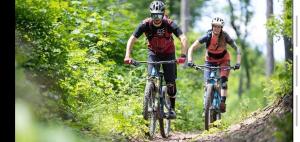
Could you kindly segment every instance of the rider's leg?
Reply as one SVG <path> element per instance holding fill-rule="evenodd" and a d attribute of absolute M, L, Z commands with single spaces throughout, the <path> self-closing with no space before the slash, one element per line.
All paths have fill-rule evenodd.
<path fill-rule="evenodd" d="M 227 87 L 228 89 L 227 83 L 230 71 L 231 70 L 222 70 L 220 71 L 221 81 L 221 94 L 222 98 L 225 98 L 224 102 L 226 100 L 227 92 Z M 230 66 L 230 61 L 225 61 L 221 63 L 220 66 Z"/>
<path fill-rule="evenodd" d="M 226 76 L 222 76 L 221 79 L 221 93 L 222 101 L 225 102 L 226 101 L 227 93 L 227 88 L 228 88 L 227 84 L 228 78 Z"/>
<path fill-rule="evenodd" d="M 167 83 L 167 94 L 168 94 L 170 98 L 171 107 L 174 111 L 175 110 L 175 106 L 176 94 L 177 90 L 176 87 L 176 83 L 174 82 L 172 83 Z"/>
<path fill-rule="evenodd" d="M 177 68 L 176 64 L 163 64 L 162 67 L 163 67 L 164 77 L 167 87 L 167 92 L 170 98 L 171 104 L 171 108 L 175 109 L 175 105 L 176 91 L 177 93 L 176 86 L 176 82 L 175 82 L 177 75 Z M 175 54 L 168 54 L 170 55 L 166 55 L 161 59 L 166 60 L 174 60 L 175 58 Z"/>
<path fill-rule="evenodd" d="M 176 118 L 175 108 L 176 94 L 177 91 L 176 86 L 176 82 L 175 82 L 177 75 L 177 68 L 176 64 L 163 64 L 162 68 L 163 66 L 164 77 L 167 87 L 167 93 L 170 99 L 171 106 L 170 115 L 169 113 L 170 118 Z M 175 54 L 171 54 L 169 55 L 164 57 L 163 59 L 166 60 L 174 60 L 175 58 Z"/>
<path fill-rule="evenodd" d="M 227 82 L 228 82 L 228 78 L 230 71 L 228 70 L 221 70 L 220 75 L 221 73 L 220 77 L 221 75 L 221 102 L 220 106 L 221 112 L 226 112 L 226 103 L 227 91 L 228 87 Z M 226 62 L 221 64 L 220 66 L 229 66 L 230 64 L 229 60 L 228 62 L 227 60 Z"/>
<path fill-rule="evenodd" d="M 226 104 L 227 90 L 227 79 L 228 81 L 227 77 L 223 76 L 221 76 L 221 100 L 220 109 L 222 113 L 225 112 L 226 112 Z"/>
<path fill-rule="evenodd" d="M 176 88 L 176 84 L 175 82 L 171 83 L 172 82 L 167 82 L 167 93 L 169 97 L 171 106 L 170 107 L 169 113 L 168 117 L 171 119 L 177 118 L 176 117 L 175 106 L 176 94 L 177 90 Z"/>
<path fill-rule="evenodd" d="M 159 59 L 156 55 L 152 55 L 154 54 L 149 51 L 148 56 L 148 61 L 151 62 L 155 61 L 159 61 Z M 152 64 L 148 64 L 148 69 L 147 67 L 148 75 L 151 75 L 152 69 L 154 67 L 156 67 Z"/>

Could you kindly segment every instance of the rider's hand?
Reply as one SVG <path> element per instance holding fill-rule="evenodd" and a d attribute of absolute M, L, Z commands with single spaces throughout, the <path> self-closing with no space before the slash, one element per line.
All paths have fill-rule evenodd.
<path fill-rule="evenodd" d="M 240 64 L 237 63 L 234 67 L 234 69 L 239 69 L 240 68 Z"/>
<path fill-rule="evenodd" d="M 193 67 L 194 65 L 194 63 L 190 61 L 186 64 L 190 67 Z"/>
<path fill-rule="evenodd" d="M 186 55 L 185 54 L 181 54 L 180 58 L 177 59 L 177 63 L 181 64 L 185 62 L 186 58 Z"/>
<path fill-rule="evenodd" d="M 126 64 L 131 64 L 133 60 L 131 59 L 133 58 L 125 57 L 124 62 Z"/>

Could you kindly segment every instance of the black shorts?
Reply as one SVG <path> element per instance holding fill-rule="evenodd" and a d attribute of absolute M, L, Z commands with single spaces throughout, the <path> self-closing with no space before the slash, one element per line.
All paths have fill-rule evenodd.
<path fill-rule="evenodd" d="M 164 77 L 166 84 L 173 83 L 175 83 L 175 81 L 177 77 L 177 67 L 176 63 L 172 64 L 162 64 L 162 68 L 164 73 Z M 148 61 L 160 61 L 175 60 L 175 53 L 163 55 L 152 54 L 154 53 L 150 51 L 148 53 Z M 151 64 L 148 64 L 148 75 L 150 75 L 153 67 L 155 65 Z M 160 66 L 156 66 L 158 69 L 159 71 L 160 67 Z"/>

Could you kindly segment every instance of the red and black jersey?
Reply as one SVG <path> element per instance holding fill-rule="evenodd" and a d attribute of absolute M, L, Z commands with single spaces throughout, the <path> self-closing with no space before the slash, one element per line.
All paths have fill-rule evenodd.
<path fill-rule="evenodd" d="M 179 37 L 182 33 L 181 29 L 171 20 L 167 18 L 163 18 L 161 26 L 159 27 L 154 26 L 151 18 L 146 18 L 148 19 L 142 20 L 144 21 L 138 25 L 140 26 L 138 26 L 133 34 L 136 38 L 138 38 L 144 33 L 147 38 L 148 42 L 148 48 L 155 53 L 160 54 L 166 54 L 175 53 L 175 47 L 172 35 L 172 33 L 177 37 Z"/>

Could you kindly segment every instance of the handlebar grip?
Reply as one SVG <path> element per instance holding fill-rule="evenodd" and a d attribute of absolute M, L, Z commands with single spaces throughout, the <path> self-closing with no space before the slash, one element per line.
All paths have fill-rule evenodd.
<path fill-rule="evenodd" d="M 134 60 L 132 60 L 131 64 L 135 66 L 139 66 L 140 64 L 140 63 Z"/>
<path fill-rule="evenodd" d="M 195 66 L 195 64 L 191 62 L 189 62 L 187 63 L 188 67 L 194 68 Z"/>

